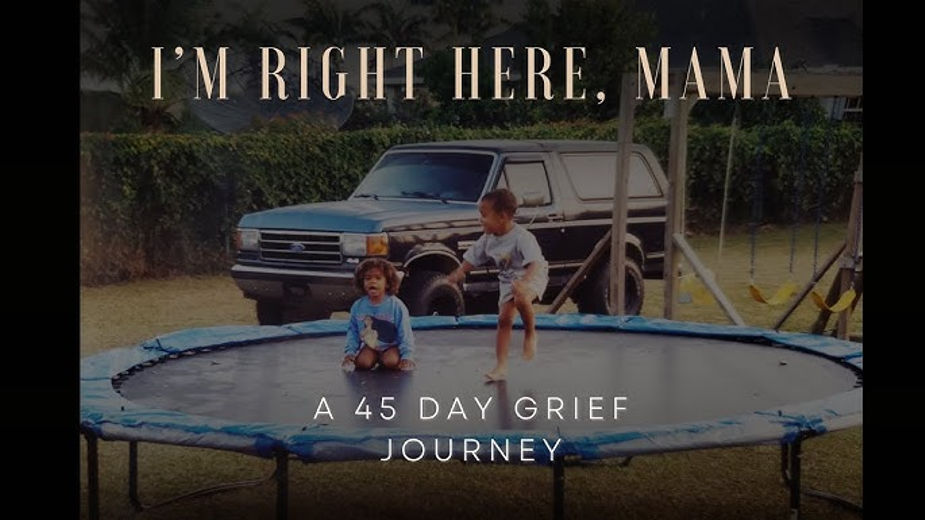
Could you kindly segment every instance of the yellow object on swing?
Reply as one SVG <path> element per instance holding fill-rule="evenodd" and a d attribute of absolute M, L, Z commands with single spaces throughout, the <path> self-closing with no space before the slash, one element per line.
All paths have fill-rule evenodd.
<path fill-rule="evenodd" d="M 749 292 L 753 299 L 757 302 L 773 306 L 781 305 L 789 300 L 796 291 L 798 287 L 793 281 L 788 281 L 779 288 L 771 298 L 766 298 L 758 287 L 752 282 L 749 286 Z"/>
<path fill-rule="evenodd" d="M 811 297 L 819 309 L 828 311 L 834 313 L 839 313 L 844 311 L 852 304 L 856 297 L 856 292 L 852 286 L 846 292 L 842 294 L 838 301 L 834 304 L 830 306 L 825 302 L 825 298 L 814 289 L 811 293 Z"/>
<path fill-rule="evenodd" d="M 696 273 L 690 273 L 681 276 L 680 291 L 681 289 L 681 303 L 690 303 L 691 301 L 698 305 L 707 305 L 713 302 L 713 296 L 705 286 L 697 281 Z"/>

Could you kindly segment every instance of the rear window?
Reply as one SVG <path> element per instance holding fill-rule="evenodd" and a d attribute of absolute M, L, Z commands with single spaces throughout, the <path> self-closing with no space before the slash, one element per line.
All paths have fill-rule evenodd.
<path fill-rule="evenodd" d="M 612 199 L 614 190 L 616 163 L 616 153 L 608 154 L 563 154 L 562 158 L 569 177 L 579 197 L 584 200 Z M 633 198 L 658 197 L 662 195 L 661 190 L 655 180 L 650 167 L 643 157 L 637 153 L 632 153 L 630 160 L 630 175 L 628 185 L 629 196 Z"/>

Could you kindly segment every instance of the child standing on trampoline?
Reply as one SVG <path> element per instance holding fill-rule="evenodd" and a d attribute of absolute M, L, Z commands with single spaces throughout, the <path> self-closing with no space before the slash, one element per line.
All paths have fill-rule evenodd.
<path fill-rule="evenodd" d="M 397 271 L 393 265 L 384 259 L 370 258 L 359 264 L 355 272 L 355 286 L 366 295 L 356 301 L 351 307 L 347 335 L 347 341 L 342 367 L 345 371 L 370 370 L 378 364 L 387 369 L 409 371 L 415 367 L 413 359 L 414 339 L 410 324 L 409 310 L 395 294 L 400 282 Z"/>
<path fill-rule="evenodd" d="M 519 312 L 524 324 L 523 358 L 530 361 L 536 353 L 537 343 L 533 302 L 541 298 L 548 284 L 548 265 L 534 235 L 513 221 L 517 207 L 517 200 L 513 193 L 506 189 L 497 189 L 486 194 L 479 203 L 480 221 L 485 233 L 464 253 L 464 263 L 447 277 L 453 283 L 458 283 L 474 268 L 492 261 L 499 269 L 499 313 L 496 343 L 496 367 L 484 376 L 490 381 L 500 381 L 506 378 L 508 367 L 508 351 L 515 315 Z"/>

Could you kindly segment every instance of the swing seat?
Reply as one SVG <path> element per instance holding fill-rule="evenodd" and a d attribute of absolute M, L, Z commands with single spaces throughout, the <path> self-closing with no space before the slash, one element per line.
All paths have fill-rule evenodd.
<path fill-rule="evenodd" d="M 811 292 L 811 296 L 814 302 L 820 310 L 824 310 L 833 313 L 840 313 L 848 309 L 855 299 L 856 297 L 856 292 L 853 287 L 850 288 L 841 295 L 837 302 L 830 306 L 825 302 L 825 297 L 818 293 L 815 289 Z"/>
<path fill-rule="evenodd" d="M 692 273 L 687 275 L 683 275 L 681 278 L 679 302 L 683 304 L 692 303 L 699 305 L 707 305 L 713 303 L 713 297 L 707 288 L 697 281 L 696 275 Z"/>
<path fill-rule="evenodd" d="M 799 287 L 792 281 L 788 281 L 779 288 L 772 297 L 766 298 L 758 287 L 753 282 L 749 286 L 749 292 L 752 298 L 757 302 L 773 306 L 781 305 L 789 300 Z"/>

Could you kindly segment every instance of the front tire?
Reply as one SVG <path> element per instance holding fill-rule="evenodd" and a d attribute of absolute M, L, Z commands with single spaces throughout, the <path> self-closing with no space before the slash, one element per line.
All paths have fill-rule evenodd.
<path fill-rule="evenodd" d="M 578 298 L 577 305 L 580 313 L 613 315 L 609 302 L 609 291 L 610 261 L 603 261 L 595 268 L 593 274 L 586 280 Z M 644 282 L 642 271 L 635 261 L 627 258 L 625 264 L 625 281 L 623 285 L 625 292 L 625 315 L 638 315 L 641 311 L 644 299 Z"/>
<path fill-rule="evenodd" d="M 464 314 L 465 308 L 463 294 L 458 286 L 449 282 L 445 274 L 441 272 L 424 270 L 411 273 L 410 277 L 403 282 L 400 291 L 400 296 L 412 316 L 438 315 L 457 316 Z"/>
<path fill-rule="evenodd" d="M 283 323 L 283 310 L 281 302 L 269 300 L 257 300 L 256 305 L 256 312 L 259 325 L 279 325 Z"/>

